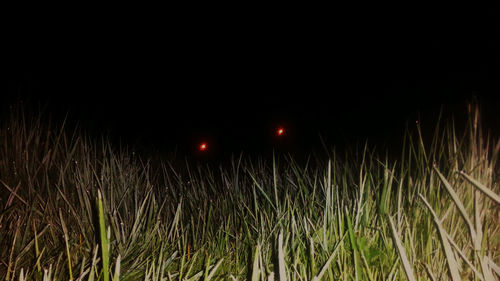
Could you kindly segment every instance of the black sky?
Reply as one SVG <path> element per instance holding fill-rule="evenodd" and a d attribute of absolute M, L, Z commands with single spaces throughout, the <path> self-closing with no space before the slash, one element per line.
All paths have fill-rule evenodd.
<path fill-rule="evenodd" d="M 39 21 L 19 20 L 11 24 L 13 37 L 7 38 L 13 48 L 4 55 L 9 61 L 6 73 L 8 87 L 2 100 L 3 106 L 19 98 L 46 103 L 53 114 L 63 116 L 69 109 L 72 120 L 79 122 L 90 131 L 107 131 L 126 142 L 152 145 L 167 151 L 176 149 L 188 153 L 204 138 L 221 152 L 260 152 L 278 144 L 272 135 L 275 126 L 284 125 L 288 130 L 288 148 L 303 151 L 318 145 L 320 134 L 333 144 L 369 138 L 381 142 L 400 137 L 406 121 L 415 120 L 417 111 L 430 120 L 436 117 L 442 104 L 449 112 L 464 112 L 465 102 L 474 95 L 482 101 L 492 124 L 500 120 L 495 110 L 499 106 L 500 68 L 498 10 L 487 7 L 429 7 L 375 6 L 371 7 L 292 7 L 224 7 L 207 10 L 194 7 L 182 10 L 148 8 L 143 11 L 109 9 L 101 13 L 62 13 L 57 17 L 46 17 Z"/>

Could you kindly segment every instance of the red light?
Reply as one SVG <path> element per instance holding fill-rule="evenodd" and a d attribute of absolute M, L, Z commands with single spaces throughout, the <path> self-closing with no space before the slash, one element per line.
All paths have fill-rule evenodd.
<path fill-rule="evenodd" d="M 207 149 L 208 148 L 206 143 L 204 142 L 200 144 L 199 149 L 201 151 L 206 151 Z"/>
<path fill-rule="evenodd" d="M 284 128 L 280 127 L 281 128 L 278 128 L 276 132 L 278 136 L 280 136 L 284 135 L 285 131 L 284 132 Z"/>

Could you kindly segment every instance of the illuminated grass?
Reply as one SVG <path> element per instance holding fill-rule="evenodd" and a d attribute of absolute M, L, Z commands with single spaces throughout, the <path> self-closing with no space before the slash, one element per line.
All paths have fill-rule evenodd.
<path fill-rule="evenodd" d="M 468 128 L 463 135 L 458 135 L 452 123 L 443 127 L 437 126 L 433 137 L 427 142 L 417 125 L 415 135 L 409 130 L 403 138 L 404 147 L 397 160 L 381 157 L 367 146 L 342 158 L 333 152 L 331 159 L 313 159 L 301 164 L 286 156 L 275 154 L 268 160 L 249 160 L 243 156 L 222 167 L 187 163 L 183 165 L 142 159 L 127 149 L 119 150 L 106 141 L 89 140 L 78 133 L 67 132 L 62 126 L 54 128 L 40 118 L 13 111 L 10 120 L 3 120 L 0 130 L 0 280 L 285 280 L 442 280 L 494 280 L 500 276 L 500 245 L 499 172 L 497 161 L 500 146 L 481 135 L 478 111 L 472 110 Z"/>

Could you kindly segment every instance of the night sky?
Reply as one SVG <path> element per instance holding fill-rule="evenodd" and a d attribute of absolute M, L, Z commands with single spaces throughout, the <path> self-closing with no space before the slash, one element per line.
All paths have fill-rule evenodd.
<path fill-rule="evenodd" d="M 483 112 L 491 127 L 500 123 L 500 114 L 496 112 L 500 105 L 500 48 L 498 10 L 485 7 L 376 7 L 301 8 L 271 7 L 225 9 L 212 13 L 200 8 L 163 13 L 154 9 L 141 15 L 109 11 L 95 16 L 77 16 L 71 13 L 56 19 L 48 17 L 38 22 L 19 21 L 12 24 L 13 38 L 8 38 L 12 48 L 3 55 L 8 58 L 6 95 L 1 95 L 2 107 L 19 99 L 33 103 L 47 104 L 51 113 L 59 119 L 69 111 L 70 123 L 77 123 L 91 134 L 109 133 L 115 140 L 144 147 L 154 147 L 162 152 L 195 155 L 200 141 L 206 141 L 211 154 L 219 156 L 243 151 L 250 154 L 266 154 L 274 148 L 295 152 L 306 152 L 320 148 L 320 134 L 329 145 L 341 146 L 369 139 L 375 144 L 391 144 L 399 142 L 406 122 L 413 122 L 419 117 L 430 122 L 436 119 L 442 104 L 446 112 L 465 113 L 465 102 L 476 96 L 483 105 Z M 286 132 L 282 139 L 275 136 L 275 128 L 283 126 Z"/>

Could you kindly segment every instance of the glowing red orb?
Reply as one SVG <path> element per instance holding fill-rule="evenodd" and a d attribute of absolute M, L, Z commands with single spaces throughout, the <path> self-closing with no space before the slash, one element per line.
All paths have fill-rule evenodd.
<path fill-rule="evenodd" d="M 202 151 L 206 151 L 208 147 L 207 145 L 208 144 L 204 142 L 199 145 L 199 150 Z"/>
<path fill-rule="evenodd" d="M 284 128 L 280 127 L 276 130 L 276 134 L 279 136 L 280 136 L 284 135 L 285 131 Z"/>

